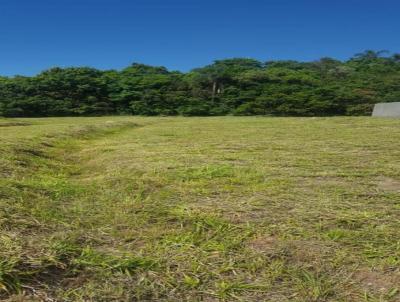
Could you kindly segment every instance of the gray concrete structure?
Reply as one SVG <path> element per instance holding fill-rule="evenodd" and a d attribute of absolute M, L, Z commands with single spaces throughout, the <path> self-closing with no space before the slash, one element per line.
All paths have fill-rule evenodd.
<path fill-rule="evenodd" d="M 395 117 L 400 118 L 400 102 L 394 102 L 392 103 L 379 103 L 375 104 L 374 109 L 372 115 L 374 117 Z"/>

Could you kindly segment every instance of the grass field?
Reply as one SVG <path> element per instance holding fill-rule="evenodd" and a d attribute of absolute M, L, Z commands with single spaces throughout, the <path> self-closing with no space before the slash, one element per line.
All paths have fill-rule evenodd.
<path fill-rule="evenodd" d="M 247 117 L 183 118 L 104 117 L 91 118 L 0 119 L 0 300 L 11 301 L 363 301 L 400 301 L 400 120 L 361 118 L 269 118 Z"/>

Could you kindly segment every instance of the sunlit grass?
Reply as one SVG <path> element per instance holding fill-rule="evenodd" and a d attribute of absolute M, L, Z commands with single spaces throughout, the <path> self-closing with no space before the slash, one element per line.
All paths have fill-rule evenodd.
<path fill-rule="evenodd" d="M 397 301 L 400 281 L 400 120 L 366 118 L 258 118 L 254 117 L 174 118 L 103 117 L 94 118 L 0 119 L 0 293 L 0 297 L 15 299 L 54 299 L 62 301 L 339 301 Z"/>

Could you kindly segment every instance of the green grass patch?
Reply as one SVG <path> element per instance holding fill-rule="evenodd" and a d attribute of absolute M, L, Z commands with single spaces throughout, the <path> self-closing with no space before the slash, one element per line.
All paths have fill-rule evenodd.
<path fill-rule="evenodd" d="M 0 291 L 0 298 L 9 300 L 98 301 L 348 301 L 398 301 L 400 278 L 400 143 L 399 120 L 362 118 L 259 118 L 251 117 L 183 118 L 106 117 L 94 118 L 4 119 L 0 121 Z"/>

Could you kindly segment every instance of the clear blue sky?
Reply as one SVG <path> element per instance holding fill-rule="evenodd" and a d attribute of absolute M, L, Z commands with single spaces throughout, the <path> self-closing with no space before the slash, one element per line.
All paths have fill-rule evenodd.
<path fill-rule="evenodd" d="M 293 59 L 309 61 L 324 56 L 346 59 L 358 52 L 368 49 L 380 50 L 384 49 L 400 53 L 400 0 L 207 0 L 0 0 L 0 75 L 32 75 L 52 66 L 91 66 L 104 69 L 122 68 L 133 62 L 140 62 L 153 65 L 164 65 L 170 69 L 186 71 L 210 63 L 216 59 L 235 57 L 252 57 L 263 61 L 274 59 Z"/>

